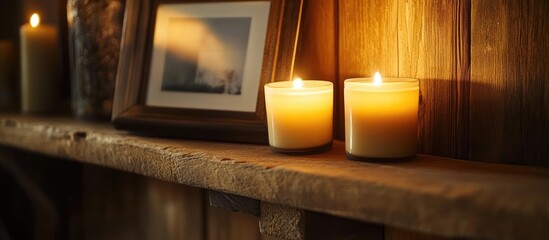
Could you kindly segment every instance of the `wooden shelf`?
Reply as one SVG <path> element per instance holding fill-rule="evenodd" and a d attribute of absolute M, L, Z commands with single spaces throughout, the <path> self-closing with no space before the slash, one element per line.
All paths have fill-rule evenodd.
<path fill-rule="evenodd" d="M 273 203 L 365 221 L 379 223 L 446 236 L 499 239 L 520 238 L 549 238 L 549 169 L 474 162 L 422 155 L 410 162 L 379 164 L 348 161 L 344 156 L 344 143 L 336 141 L 332 150 L 327 153 L 307 156 L 290 156 L 274 154 L 265 146 L 196 141 L 177 139 L 167 139 L 138 136 L 115 130 L 108 124 L 83 122 L 64 117 L 34 117 L 14 115 L 1 115 L 0 120 L 0 144 L 86 163 L 95 164 L 178 183 L 240 195 Z"/>

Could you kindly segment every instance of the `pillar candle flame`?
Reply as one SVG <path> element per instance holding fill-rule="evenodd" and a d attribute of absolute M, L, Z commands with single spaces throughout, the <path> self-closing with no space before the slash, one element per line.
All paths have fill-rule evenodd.
<path fill-rule="evenodd" d="M 40 19 L 38 14 L 34 13 L 31 17 L 30 20 L 30 24 L 33 28 L 38 26 L 40 22 Z"/>

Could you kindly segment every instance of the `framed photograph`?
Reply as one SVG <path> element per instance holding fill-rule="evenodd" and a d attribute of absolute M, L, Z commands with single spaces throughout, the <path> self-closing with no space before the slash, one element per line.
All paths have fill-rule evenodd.
<path fill-rule="evenodd" d="M 302 4 L 302 0 L 210 0 L 206 1 L 192 0 L 127 0 L 120 59 L 113 108 L 113 121 L 116 128 L 149 134 L 188 138 L 264 144 L 268 143 L 263 86 L 269 82 L 290 80 L 296 49 Z"/>

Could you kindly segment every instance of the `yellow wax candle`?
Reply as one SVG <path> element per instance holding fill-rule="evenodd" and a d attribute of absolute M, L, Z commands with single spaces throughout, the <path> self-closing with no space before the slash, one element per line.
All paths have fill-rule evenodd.
<path fill-rule="evenodd" d="M 397 78 L 381 80 L 381 76 L 377 72 L 374 81 L 370 78 L 363 78 L 347 79 L 344 83 L 344 102 L 345 108 L 346 150 L 348 158 L 358 160 L 371 159 L 406 158 L 416 155 L 417 149 L 417 123 L 419 88 L 418 79 Z"/>
<path fill-rule="evenodd" d="M 26 113 L 45 113 L 52 112 L 58 107 L 59 75 L 57 37 L 57 32 L 55 27 L 46 25 L 40 25 L 38 14 L 33 14 L 30 23 L 24 25 L 20 28 L 21 46 L 21 99 L 22 111 Z"/>
<path fill-rule="evenodd" d="M 332 143 L 333 101 L 333 83 L 326 81 L 319 81 L 311 80 L 303 81 L 299 79 L 295 81 L 274 82 L 265 85 L 265 96 L 269 141 L 271 147 L 275 152 L 296 153 L 302 153 L 322 151 L 330 148 Z"/>

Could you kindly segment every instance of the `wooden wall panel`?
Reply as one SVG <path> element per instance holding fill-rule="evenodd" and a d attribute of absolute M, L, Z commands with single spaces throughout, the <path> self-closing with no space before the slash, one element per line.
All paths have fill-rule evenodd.
<path fill-rule="evenodd" d="M 205 239 L 206 220 L 205 211 L 205 190 L 188 186 L 158 180 L 149 178 L 146 178 L 146 207 L 144 208 L 146 215 L 145 219 L 146 239 L 196 239 L 198 240 Z"/>
<path fill-rule="evenodd" d="M 398 0 L 379 0 L 359 1 L 339 0 L 339 53 L 340 81 L 350 77 L 372 76 L 375 71 L 379 71 L 385 76 L 398 76 L 398 56 L 397 31 L 397 12 Z"/>
<path fill-rule="evenodd" d="M 294 72 L 294 77 L 300 77 L 304 79 L 315 79 L 332 81 L 333 82 L 337 81 L 336 62 L 336 51 L 337 47 L 336 38 L 336 2 L 333 0 L 305 0 L 303 8 L 302 19 L 296 57 Z"/>
<path fill-rule="evenodd" d="M 80 206 L 82 168 L 79 163 L 65 161 L 60 159 L 18 150 L 2 146 L 0 150 L 0 226 L 0 239 L 39 239 L 43 240 L 54 239 L 80 239 L 79 234 L 80 227 L 78 210 Z"/>
<path fill-rule="evenodd" d="M 366 1 L 358 0 L 338 0 L 338 26 L 339 30 L 338 35 L 338 44 L 339 78 L 337 87 L 338 95 L 343 96 L 344 79 L 356 77 L 372 76 L 376 71 L 380 71 L 383 76 L 398 76 L 398 52 L 397 29 L 398 0 L 370 0 Z M 340 139 L 344 139 L 344 117 L 343 98 L 341 96 L 336 107 L 340 126 L 338 137 Z"/>
<path fill-rule="evenodd" d="M 469 109 L 469 26 L 470 0 L 433 1 L 425 0 L 399 0 L 397 17 L 398 29 L 398 77 L 411 77 L 420 79 L 420 98 L 418 132 L 418 149 L 420 153 L 461 158 L 468 157 Z M 438 237 L 421 234 L 397 228 L 387 226 L 385 230 L 385 239 L 444 239 Z"/>
<path fill-rule="evenodd" d="M 143 209 L 146 205 L 143 196 L 145 190 L 141 187 L 143 183 L 143 177 L 131 174 L 94 166 L 83 166 L 82 199 L 82 211 L 80 220 L 82 225 L 81 234 L 77 239 L 122 239 L 144 239 L 139 237 L 146 235 L 143 218 L 147 218 L 144 212 L 136 211 L 136 209 Z"/>
<path fill-rule="evenodd" d="M 468 118 L 469 108 L 468 104 L 469 90 L 469 28 L 470 0 L 433 1 L 425 0 L 400 0 L 398 4 L 398 65 L 400 77 L 411 77 L 420 79 L 420 101 L 418 135 L 418 149 L 420 153 L 461 158 L 466 158 L 468 154 Z"/>
<path fill-rule="evenodd" d="M 337 22 L 336 15 L 337 5 L 335 0 L 304 0 L 299 39 L 296 54 L 294 73 L 294 77 L 299 77 L 303 79 L 327 80 L 332 82 L 337 86 L 338 75 L 337 74 Z M 337 136 L 341 124 L 336 116 L 334 119 L 334 132 Z M 334 98 L 334 106 L 338 103 L 341 96 L 336 92 Z"/>
<path fill-rule="evenodd" d="M 82 225 L 81 235 L 74 239 L 189 239 L 196 240 L 205 239 L 206 229 L 204 190 L 178 184 L 167 182 L 132 174 L 95 166 L 85 165 L 83 174 L 82 199 L 82 215 L 80 220 Z"/>
<path fill-rule="evenodd" d="M 418 148 L 421 153 L 475 160 L 543 166 L 549 166 L 549 104 L 549 69 L 546 64 L 549 54 L 549 2 L 542 0 L 508 0 L 486 1 L 456 0 L 444 1 L 407 0 L 377 1 L 340 0 L 338 13 L 339 89 L 340 95 L 343 88 L 343 82 L 346 78 L 356 76 L 369 76 L 377 69 L 385 76 L 415 77 L 421 80 L 419 140 Z M 415 238 L 413 233 L 388 227 L 385 236 L 394 239 Z M 342 118 L 343 101 L 339 99 L 339 118 Z"/>
<path fill-rule="evenodd" d="M 472 1 L 472 38 L 471 51 L 472 55 L 471 72 L 471 108 L 470 159 L 477 160 L 541 166 L 549 167 L 549 103 L 549 69 L 547 65 L 549 57 L 549 1 L 541 0 L 497 0 L 493 1 Z"/>
<path fill-rule="evenodd" d="M 207 237 L 204 239 L 211 240 L 256 240 L 261 239 L 261 235 L 259 231 L 259 219 L 255 216 L 238 213 L 234 213 L 220 208 L 213 207 L 208 204 L 207 209 Z"/>

